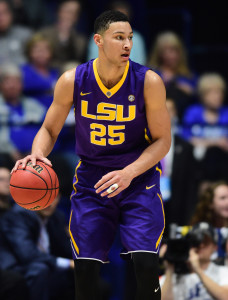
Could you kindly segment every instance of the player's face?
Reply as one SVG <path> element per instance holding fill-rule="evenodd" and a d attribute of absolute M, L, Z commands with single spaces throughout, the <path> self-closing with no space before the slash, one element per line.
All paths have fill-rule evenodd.
<path fill-rule="evenodd" d="M 132 29 L 129 23 L 127 22 L 114 22 L 116 23 L 111 23 L 109 27 L 104 33 L 102 36 L 102 46 L 103 52 L 106 58 L 111 62 L 119 65 L 126 64 L 129 59 L 130 54 L 133 44 L 132 37 L 133 39 L 133 34 Z"/>

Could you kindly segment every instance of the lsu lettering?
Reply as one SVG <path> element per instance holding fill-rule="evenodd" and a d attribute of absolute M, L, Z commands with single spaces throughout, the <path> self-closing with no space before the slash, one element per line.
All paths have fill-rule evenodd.
<path fill-rule="evenodd" d="M 107 103 L 102 102 L 97 104 L 97 115 L 89 114 L 88 111 L 88 101 L 82 100 L 81 103 L 81 116 L 92 119 L 121 122 L 126 122 L 134 120 L 136 116 L 136 106 L 134 105 L 129 105 L 128 108 L 128 116 L 126 117 L 123 116 L 124 106 L 122 105 L 118 105 Z"/>

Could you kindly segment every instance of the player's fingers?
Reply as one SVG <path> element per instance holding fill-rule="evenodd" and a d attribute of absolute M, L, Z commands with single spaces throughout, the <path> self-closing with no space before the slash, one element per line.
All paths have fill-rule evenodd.
<path fill-rule="evenodd" d="M 15 164 L 15 165 L 11 171 L 11 174 L 16 171 L 21 163 L 21 160 L 18 160 Z"/>
<path fill-rule="evenodd" d="M 119 194 L 124 188 L 123 187 L 119 187 L 113 192 L 108 194 L 107 197 L 110 198 L 111 198 Z"/>
<path fill-rule="evenodd" d="M 40 157 L 42 158 L 38 158 L 42 161 L 43 161 L 43 162 L 51 167 L 52 167 L 52 164 L 50 160 L 45 157 Z"/>
<path fill-rule="evenodd" d="M 120 183 L 114 183 L 116 184 L 112 184 L 108 189 L 107 188 L 105 192 L 100 195 L 105 196 L 107 196 L 111 194 L 113 195 L 113 193 L 117 191 L 118 188 L 118 193 L 121 192 L 119 191 L 124 189 Z"/>
<path fill-rule="evenodd" d="M 36 164 L 36 157 L 31 157 L 31 161 L 33 166 L 37 165 Z"/>
<path fill-rule="evenodd" d="M 114 191 L 115 189 L 119 187 L 119 184 L 117 184 L 115 179 L 108 181 L 107 184 L 102 185 L 101 189 L 102 187 L 101 191 L 103 191 L 103 193 L 101 193 L 101 195 L 102 197 L 107 195 Z M 117 187 L 114 186 L 117 185 Z"/>
<path fill-rule="evenodd" d="M 115 175 L 115 172 L 110 172 L 108 173 L 101 178 L 94 186 L 95 190 L 96 189 L 109 180 Z"/>
<path fill-rule="evenodd" d="M 31 160 L 31 155 L 26 156 L 24 159 L 21 160 L 22 166 L 21 164 L 22 169 L 25 169 L 26 166 L 28 161 Z"/>
<path fill-rule="evenodd" d="M 107 181 L 96 189 L 96 193 L 99 193 L 108 188 L 113 184 L 115 183 L 115 179 L 113 177 L 111 180 Z"/>

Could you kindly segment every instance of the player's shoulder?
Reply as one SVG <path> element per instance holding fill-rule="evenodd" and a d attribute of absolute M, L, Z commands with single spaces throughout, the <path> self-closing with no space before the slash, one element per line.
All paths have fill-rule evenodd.
<path fill-rule="evenodd" d="M 149 68 L 143 65 L 138 63 L 131 60 L 130 61 L 130 68 L 131 68 L 133 72 L 144 75 L 145 77 L 145 73 L 149 70 Z"/>
<path fill-rule="evenodd" d="M 56 89 L 60 88 L 65 90 L 66 91 L 73 88 L 75 79 L 75 76 L 76 68 L 74 68 L 69 70 L 68 70 L 63 73 L 58 80 L 56 85 Z"/>
<path fill-rule="evenodd" d="M 75 78 L 75 76 L 78 76 L 84 70 L 88 70 L 91 66 L 93 62 L 93 60 L 90 60 L 90 61 L 80 64 L 79 64 L 73 68 L 66 71 L 61 75 L 60 80 L 67 83 L 69 82 L 70 83 L 74 82 Z"/>
<path fill-rule="evenodd" d="M 155 72 L 150 69 L 149 68 L 145 75 L 145 84 L 162 84 L 162 85 L 164 84 L 162 78 Z"/>
<path fill-rule="evenodd" d="M 155 72 L 149 69 L 146 73 L 145 75 L 144 86 L 144 90 L 148 90 L 150 92 L 157 90 L 161 90 L 159 91 L 165 90 L 165 88 L 164 83 L 160 76 Z"/>
<path fill-rule="evenodd" d="M 144 80 L 146 85 L 149 84 L 150 86 L 151 82 L 153 84 L 163 84 L 163 82 L 160 76 L 155 72 L 148 67 L 140 64 L 133 61 L 131 61 L 131 66 L 133 71 L 144 76 Z"/>

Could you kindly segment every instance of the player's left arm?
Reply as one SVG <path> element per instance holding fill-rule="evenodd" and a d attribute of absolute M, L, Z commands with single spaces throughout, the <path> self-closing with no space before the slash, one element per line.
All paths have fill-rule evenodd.
<path fill-rule="evenodd" d="M 146 148 L 138 159 L 134 162 L 125 168 L 131 173 L 135 175 L 133 176 L 135 177 L 143 173 L 154 166 L 156 164 L 167 154 L 170 148 L 171 142 L 171 130 L 170 119 L 166 105 L 166 93 L 163 81 L 155 72 L 149 70 L 146 74 L 145 79 L 144 90 L 144 94 L 146 113 L 147 121 L 149 129 L 152 139 L 152 144 Z"/>
<path fill-rule="evenodd" d="M 142 153 L 139 158 L 132 163 L 121 170 L 111 172 L 102 177 L 96 184 L 95 187 L 97 193 L 102 192 L 101 196 L 105 196 L 112 197 L 118 194 L 130 185 L 132 179 L 145 172 L 161 160 L 168 152 L 171 144 L 171 137 L 170 120 L 166 105 L 166 94 L 163 82 L 157 74 L 150 70 L 146 72 L 144 88 L 144 94 L 147 122 L 152 138 L 152 144 L 147 147 Z M 118 184 L 118 188 L 109 195 L 106 189 L 107 189 L 114 184 Z"/>

